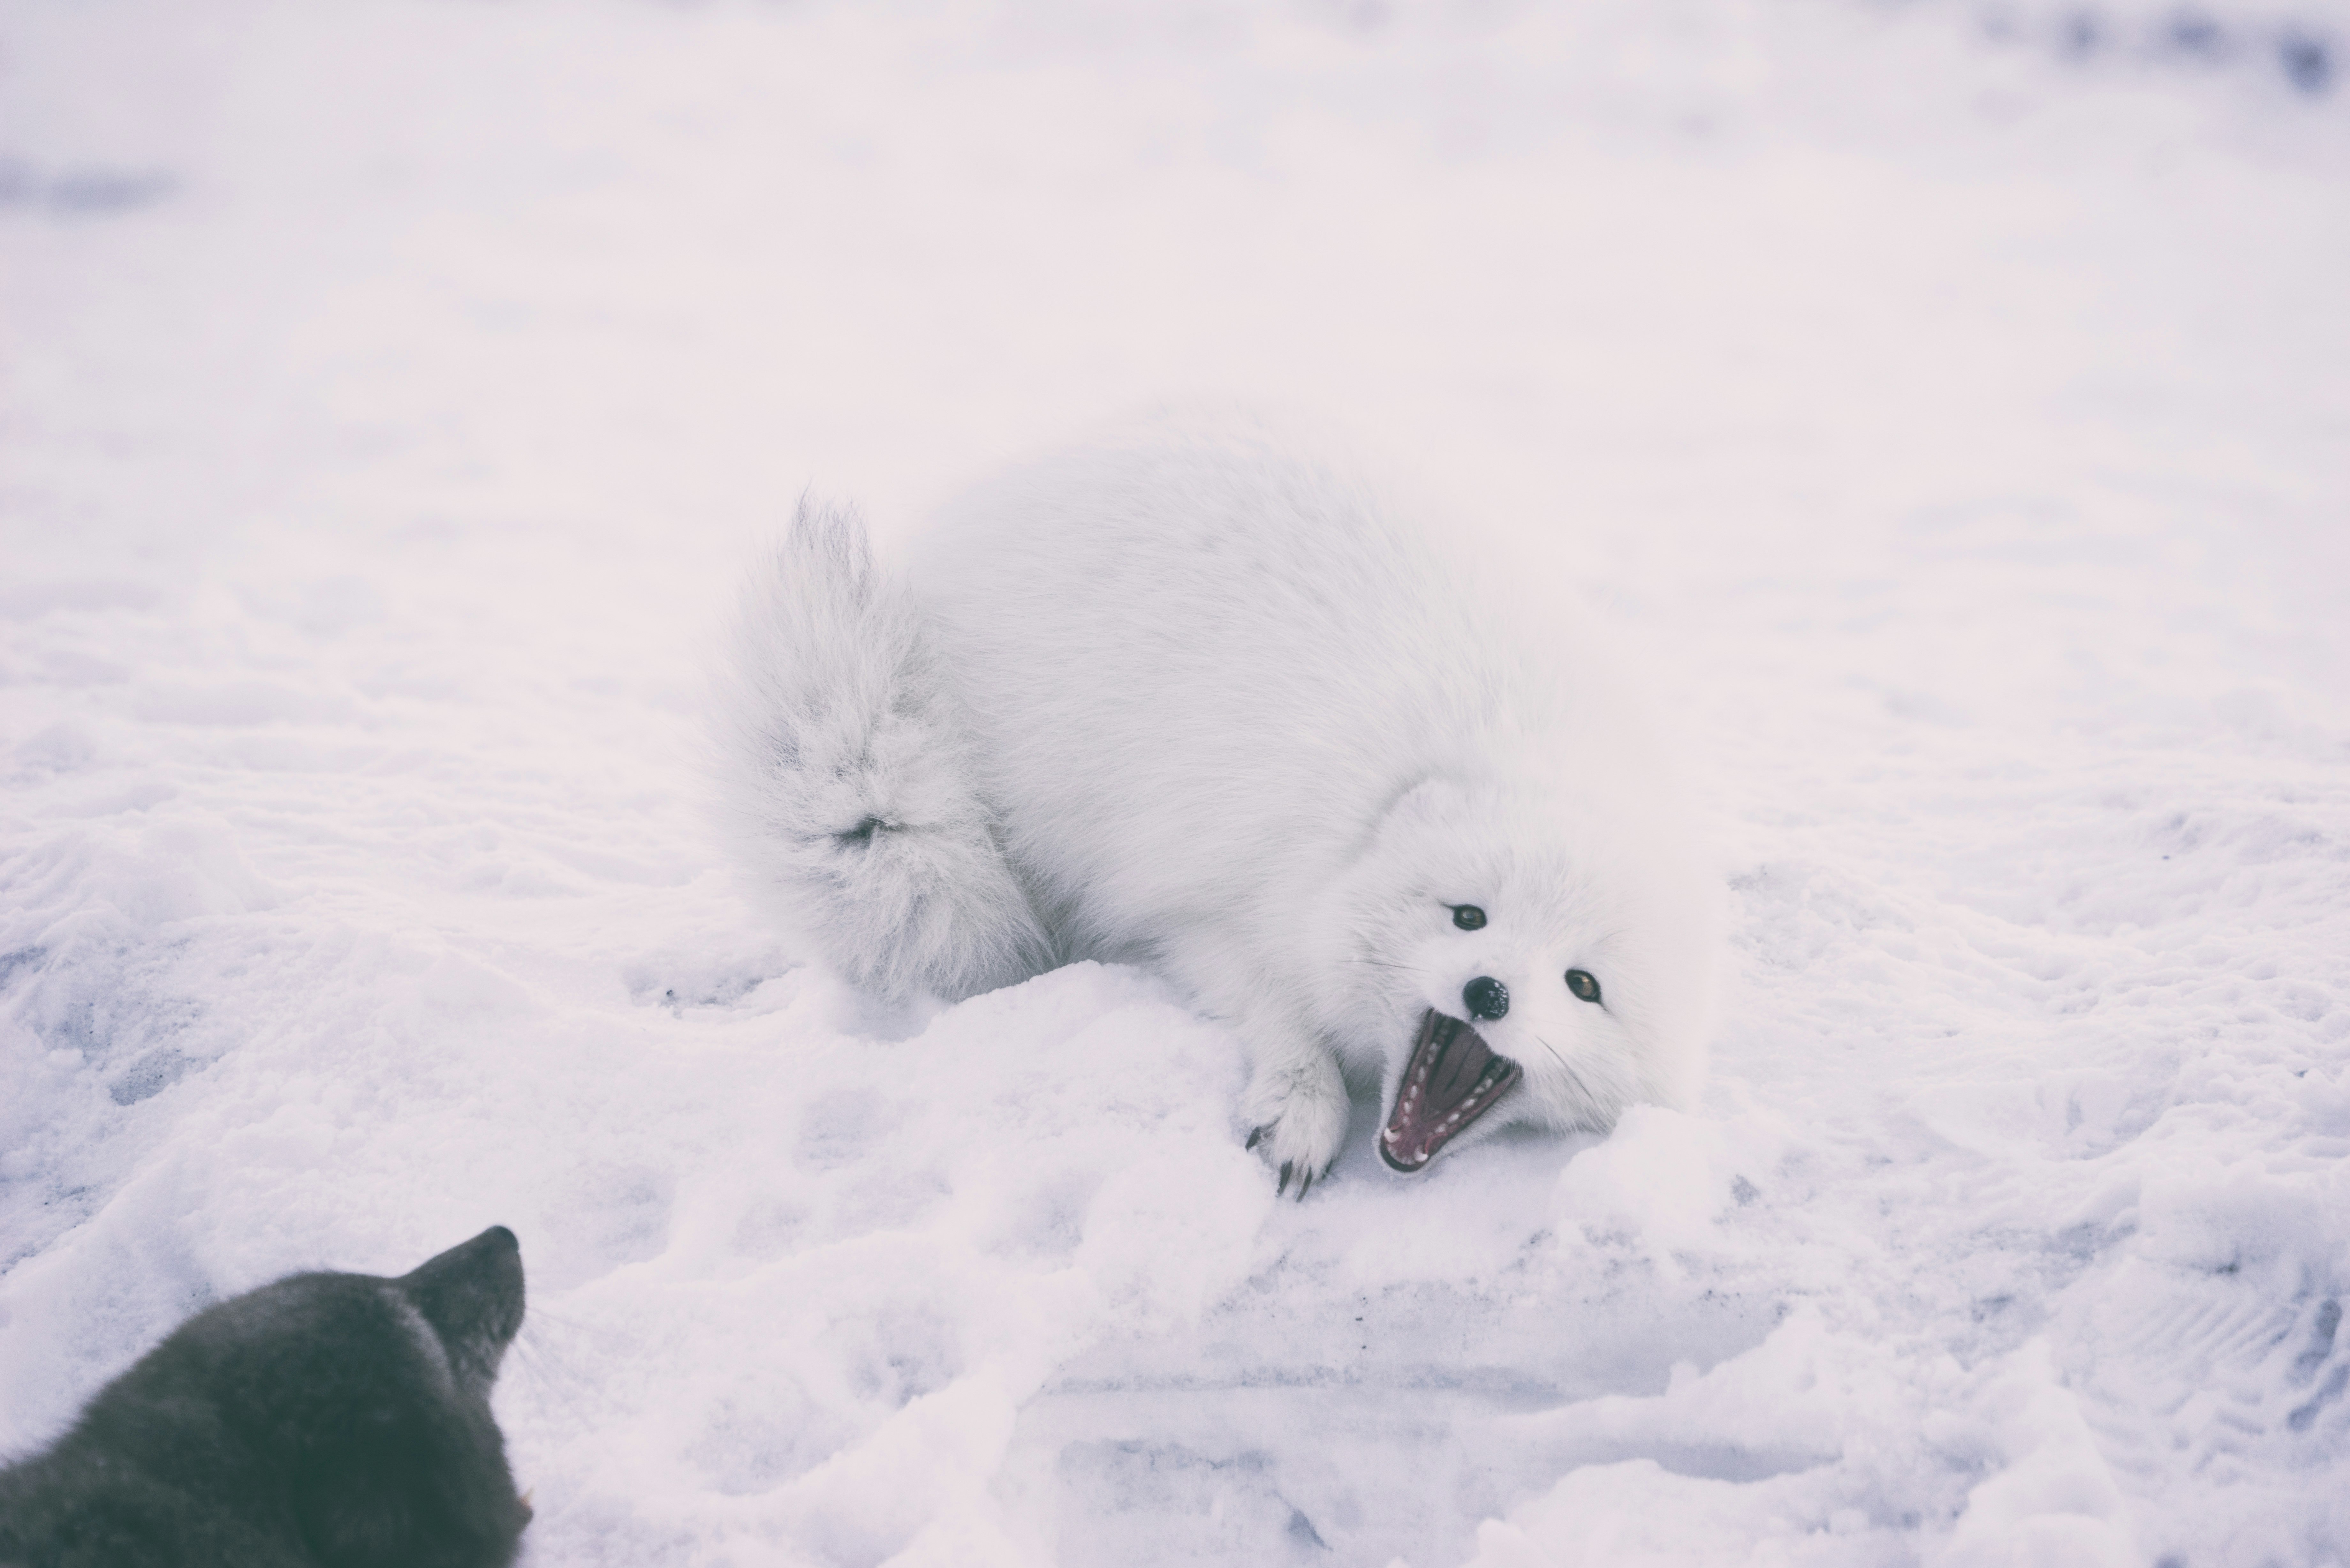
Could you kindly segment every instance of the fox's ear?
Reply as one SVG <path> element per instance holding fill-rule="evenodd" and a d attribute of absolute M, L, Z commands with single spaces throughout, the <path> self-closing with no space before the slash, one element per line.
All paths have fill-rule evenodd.
<path fill-rule="evenodd" d="M 1469 804 L 1466 791 L 1450 779 L 1430 776 L 1407 789 L 1394 800 L 1381 819 L 1379 832 L 1382 838 L 1399 831 L 1437 826 L 1460 820 L 1467 812 Z"/>

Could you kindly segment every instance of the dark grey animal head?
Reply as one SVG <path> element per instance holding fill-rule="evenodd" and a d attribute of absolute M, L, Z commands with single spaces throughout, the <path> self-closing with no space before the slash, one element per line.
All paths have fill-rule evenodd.
<path fill-rule="evenodd" d="M 488 1397 L 503 1355 L 524 1321 L 524 1274 L 514 1234 L 496 1226 L 399 1278 L 323 1272 L 293 1276 L 202 1312 L 100 1393 L 54 1450 L 0 1480 L 0 1501 L 22 1509 L 16 1532 L 0 1523 L 0 1548 L 29 1549 L 30 1559 L 75 1563 L 305 1562 L 328 1568 L 504 1568 L 531 1513 L 517 1497 Z M 167 1541 L 179 1543 L 157 1555 L 140 1546 Z"/>
<path fill-rule="evenodd" d="M 318 1562 L 341 1565 L 505 1563 L 525 1522 L 487 1399 L 501 1357 L 524 1319 L 524 1279 L 514 1233 L 497 1226 L 395 1280 L 333 1273 L 297 1275 L 213 1309 L 188 1324 L 158 1355 L 183 1342 L 191 1366 L 216 1389 L 227 1419 L 255 1450 L 276 1458 L 287 1478 L 303 1535 Z"/>

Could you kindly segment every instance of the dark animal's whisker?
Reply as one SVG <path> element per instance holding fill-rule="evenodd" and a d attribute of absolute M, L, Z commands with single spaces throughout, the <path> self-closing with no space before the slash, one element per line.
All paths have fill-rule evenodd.
<path fill-rule="evenodd" d="M 508 1355 L 518 1376 L 508 1379 L 512 1386 L 525 1400 L 542 1407 L 554 1407 L 573 1428 L 584 1430 L 594 1425 L 583 1397 L 591 1381 L 542 1340 L 534 1341 L 527 1329 L 509 1346 Z"/>

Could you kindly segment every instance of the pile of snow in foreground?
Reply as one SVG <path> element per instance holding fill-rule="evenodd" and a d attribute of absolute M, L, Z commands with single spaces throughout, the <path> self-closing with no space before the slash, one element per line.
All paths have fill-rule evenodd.
<path fill-rule="evenodd" d="M 530 1563 L 2341 1563 L 2350 1552 L 2350 798 L 2343 431 L 2350 403 L 2350 169 L 2340 95 L 2285 69 L 2282 39 L 2340 39 L 2335 10 L 2210 7 L 2230 50 L 2159 47 L 2159 8 L 2115 9 L 2112 49 L 2069 47 L 2064 12 L 1834 5 L 928 7 L 102 2 L 0 9 L 0 1450 L 28 1448 L 187 1311 L 299 1266 L 398 1271 L 494 1221 L 523 1237 L 533 1310 L 498 1407 L 537 1508 Z M 775 945 L 704 843 L 698 660 L 748 546 L 811 478 L 866 499 L 884 532 L 983 465 L 1135 400 L 1198 386 L 1284 398 L 1355 422 L 1458 504 L 1461 547 L 1512 552 L 1648 659 L 1712 757 L 1735 898 L 1734 983 L 1702 1112 L 1635 1114 L 1607 1140 L 1503 1139 L 1402 1182 L 1357 1139 L 1306 1204 L 1281 1204 L 1232 1122 L 1237 1050 L 1148 973 L 1081 966 L 941 1012 L 888 1017 Z"/>

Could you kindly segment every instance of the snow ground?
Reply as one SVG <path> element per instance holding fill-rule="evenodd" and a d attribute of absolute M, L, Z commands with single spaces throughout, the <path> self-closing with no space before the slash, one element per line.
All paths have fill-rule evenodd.
<path fill-rule="evenodd" d="M 26 1449 L 188 1310 L 300 1266 L 395 1272 L 495 1220 L 523 1236 L 534 1304 L 499 1409 L 536 1507 L 529 1563 L 2337 1563 L 2350 1557 L 2350 168 L 2343 7 L 1746 4 L 928 5 L 0 0 L 0 1452 Z M 1650 661 L 1704 749 L 1731 854 L 1736 972 L 1702 1115 L 1636 1114 L 1607 1141 L 1503 1140 L 1401 1183 L 1357 1139 L 1308 1203 L 1281 1205 L 1232 1123 L 1237 1052 L 1148 974 L 1081 967 L 929 1016 L 882 1016 L 758 928 L 702 829 L 699 663 L 747 551 L 807 483 L 861 498 L 884 531 L 989 465 L 1144 400 L 1201 389 L 1291 402 L 1353 424 L 1457 501 L 1464 546 L 1520 552 Z"/>

